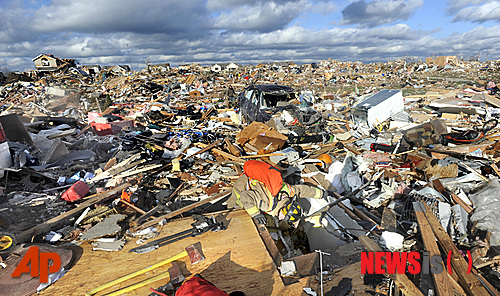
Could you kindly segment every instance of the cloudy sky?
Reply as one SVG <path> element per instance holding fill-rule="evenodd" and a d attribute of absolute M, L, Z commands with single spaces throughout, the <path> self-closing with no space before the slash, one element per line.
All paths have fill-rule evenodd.
<path fill-rule="evenodd" d="M 363 0 L 359 1 L 291 0 L 258 1 L 236 0 L 0 0 L 0 69 L 19 70 L 34 69 L 31 59 L 41 53 L 51 53 L 60 58 L 75 58 L 82 64 L 129 64 L 136 70 L 143 68 L 147 59 L 154 63 L 168 62 L 174 65 L 195 62 L 205 64 L 220 62 L 252 63 L 283 60 L 300 62 L 312 62 L 330 58 L 343 61 L 358 60 L 365 62 L 393 60 L 402 57 L 424 58 L 431 55 L 455 55 L 468 58 L 480 54 L 480 59 L 500 59 L 500 0 L 452 0 L 448 1 L 400 0 Z"/>

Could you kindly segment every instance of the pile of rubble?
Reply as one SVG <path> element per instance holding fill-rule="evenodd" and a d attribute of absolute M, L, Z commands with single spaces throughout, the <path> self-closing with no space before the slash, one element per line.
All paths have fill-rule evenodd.
<path fill-rule="evenodd" d="M 497 295 L 500 282 L 500 203 L 495 193 L 499 190 L 500 125 L 500 101 L 494 81 L 498 73 L 496 64 L 460 61 L 456 57 L 422 62 L 405 60 L 373 64 L 327 61 L 313 65 L 278 64 L 241 67 L 230 73 L 215 73 L 196 65 L 174 68 L 152 67 L 123 76 L 110 74 L 91 77 L 76 71 L 48 75 L 38 80 L 9 82 L 0 87 L 0 161 L 1 173 L 0 233 L 14 240 L 3 246 L 4 258 L 19 244 L 31 242 L 70 246 L 91 244 L 96 251 L 119 251 L 131 243 L 143 252 L 160 247 L 160 243 L 151 244 L 171 219 L 186 215 L 196 217 L 195 231 L 223 230 L 224 225 L 206 218 L 212 213 L 229 210 L 226 201 L 247 160 L 258 159 L 277 167 L 288 184 L 312 184 L 327 191 L 329 201 L 303 200 L 302 220 L 293 226 L 270 218 L 266 226 L 277 254 L 271 254 L 284 279 L 305 276 L 300 265 L 289 264 L 295 258 L 312 254 L 321 258 L 314 278 L 304 290 L 309 296 L 323 289 L 323 280 L 341 274 L 344 267 L 362 260 L 362 251 L 423 252 L 453 263 L 447 267 L 451 274 L 398 274 L 365 282 L 378 296 L 401 292 L 406 295 L 453 295 Z M 356 287 L 338 285 L 336 295 L 354 294 Z"/>

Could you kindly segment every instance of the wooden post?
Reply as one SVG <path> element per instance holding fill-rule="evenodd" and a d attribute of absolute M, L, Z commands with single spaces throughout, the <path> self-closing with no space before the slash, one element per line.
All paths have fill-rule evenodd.
<path fill-rule="evenodd" d="M 419 202 L 414 202 L 413 204 L 417 219 L 420 230 L 421 237 L 424 244 L 425 250 L 429 252 L 430 257 L 434 256 L 438 256 L 442 258 L 440 251 L 435 239 L 432 229 L 427 220 L 422 210 L 424 210 Z M 436 291 L 438 296 L 453 295 L 453 291 L 447 274 L 445 264 L 442 264 L 442 272 L 438 274 L 432 273 L 433 278 Z"/>
<path fill-rule="evenodd" d="M 446 252 L 452 252 L 451 257 L 451 262 L 454 272 L 456 272 L 458 276 L 458 282 L 464 289 L 469 296 L 488 296 L 490 295 L 476 276 L 472 273 L 467 273 L 468 268 L 468 264 L 459 251 L 453 242 L 451 238 L 443 228 L 441 224 L 433 214 L 427 204 L 422 203 L 425 209 L 424 214 L 436 237 L 441 248 Z"/>

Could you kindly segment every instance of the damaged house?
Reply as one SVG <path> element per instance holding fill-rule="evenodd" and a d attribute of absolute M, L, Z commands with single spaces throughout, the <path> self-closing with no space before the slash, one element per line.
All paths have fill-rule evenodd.
<path fill-rule="evenodd" d="M 69 68 L 77 66 L 77 61 L 74 59 L 65 59 L 67 58 L 62 59 L 55 56 L 51 54 L 45 54 L 43 53 L 32 59 L 35 65 L 36 69 L 36 73 L 40 76 L 56 72 L 66 72 Z"/>

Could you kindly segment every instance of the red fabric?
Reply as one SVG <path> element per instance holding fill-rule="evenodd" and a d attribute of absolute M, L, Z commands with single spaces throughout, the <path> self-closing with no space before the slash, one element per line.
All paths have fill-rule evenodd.
<path fill-rule="evenodd" d="M 266 163 L 261 161 L 255 160 L 250 160 L 245 162 L 244 167 L 244 172 L 249 178 L 257 180 L 265 184 L 268 189 L 269 189 L 273 196 L 277 195 L 281 189 L 283 185 L 283 181 L 281 173 L 277 168 Z"/>
<path fill-rule="evenodd" d="M 210 283 L 203 279 L 195 276 L 190 279 L 184 283 L 182 285 L 175 293 L 175 296 L 229 296 L 228 294 L 222 291 Z"/>

